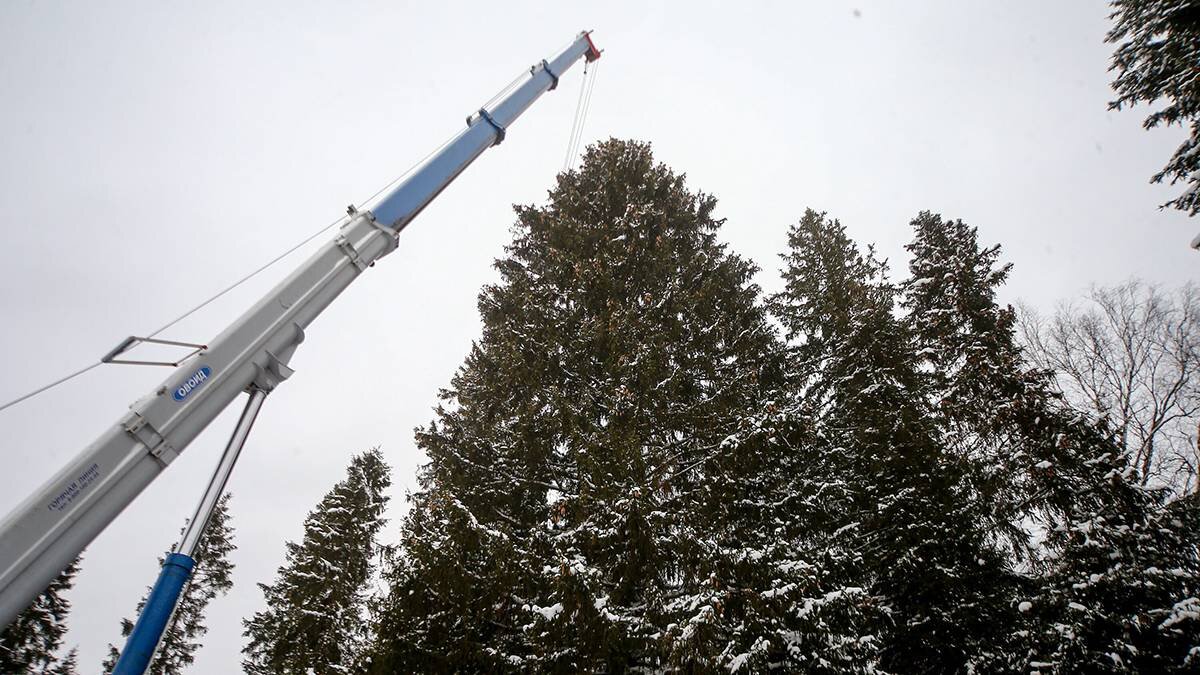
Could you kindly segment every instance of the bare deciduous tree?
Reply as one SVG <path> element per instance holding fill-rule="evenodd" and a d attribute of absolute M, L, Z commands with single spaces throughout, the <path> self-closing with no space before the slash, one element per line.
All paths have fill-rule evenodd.
<path fill-rule="evenodd" d="M 1082 303 L 1063 303 L 1048 320 L 1023 307 L 1021 327 L 1029 358 L 1038 366 L 1054 372 L 1057 384 L 1067 400 L 1110 420 L 1138 469 L 1143 483 L 1159 484 L 1187 494 L 1200 488 L 1200 450 L 1197 425 L 1200 420 L 1200 291 L 1191 283 L 1169 292 L 1136 279 L 1111 287 L 1093 287 Z"/>

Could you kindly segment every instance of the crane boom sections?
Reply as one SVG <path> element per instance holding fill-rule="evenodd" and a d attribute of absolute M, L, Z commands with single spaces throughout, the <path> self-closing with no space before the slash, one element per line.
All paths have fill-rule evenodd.
<path fill-rule="evenodd" d="M 130 406 L 130 410 L 0 522 L 0 628 L 8 625 L 123 509 L 243 391 L 270 391 L 293 373 L 288 364 L 311 322 L 369 266 L 395 249 L 399 232 L 487 148 L 503 140 L 506 128 L 540 96 L 557 85 L 559 77 L 580 59 L 595 60 L 600 54 L 585 31 L 560 54 L 531 68 L 531 76 L 492 108 L 468 117 L 466 129 L 368 211 L 355 212 L 338 234 L 196 354 L 182 364 L 154 390 Z"/>

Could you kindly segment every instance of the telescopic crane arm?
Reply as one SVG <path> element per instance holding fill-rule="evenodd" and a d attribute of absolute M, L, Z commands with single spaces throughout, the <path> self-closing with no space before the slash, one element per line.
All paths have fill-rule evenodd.
<path fill-rule="evenodd" d="M 467 117 L 468 128 L 367 212 L 354 212 L 335 237 L 147 395 L 131 405 L 126 414 L 0 522 L 0 628 L 8 625 L 154 478 L 242 392 L 269 392 L 293 374 L 288 364 L 310 323 L 372 264 L 395 249 L 399 232 L 486 149 L 503 141 L 506 129 L 540 96 L 557 85 L 559 77 L 583 57 L 592 62 L 601 55 L 585 31 L 560 54 L 531 68 L 531 76 L 492 108 Z"/>

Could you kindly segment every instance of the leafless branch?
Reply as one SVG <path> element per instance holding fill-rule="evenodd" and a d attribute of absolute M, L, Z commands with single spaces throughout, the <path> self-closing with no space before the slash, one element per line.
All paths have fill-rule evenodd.
<path fill-rule="evenodd" d="M 1192 283 L 1169 292 L 1136 279 L 1111 287 L 1093 287 L 1081 303 L 1062 303 L 1048 320 L 1025 306 L 1021 312 L 1021 333 L 1028 356 L 1039 367 L 1052 372 L 1065 399 L 1113 425 L 1145 483 L 1162 484 L 1185 494 L 1200 488 L 1200 440 L 1197 436 L 1200 413 L 1200 291 Z"/>

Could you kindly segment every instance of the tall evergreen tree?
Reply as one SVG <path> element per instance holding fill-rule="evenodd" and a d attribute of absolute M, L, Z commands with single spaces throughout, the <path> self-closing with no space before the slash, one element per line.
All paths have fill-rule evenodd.
<path fill-rule="evenodd" d="M 1001 307 L 996 300 L 996 289 L 1006 281 L 1012 265 L 999 263 L 1000 246 L 981 248 L 976 230 L 959 220 L 945 221 L 938 215 L 923 211 L 911 222 L 915 238 L 906 248 L 912 254 L 909 279 L 903 284 L 903 307 L 907 310 L 906 323 L 920 347 L 918 358 L 928 376 L 932 418 L 944 446 L 969 464 L 968 480 L 981 508 L 976 515 L 987 523 L 997 544 L 1008 549 L 1006 554 L 1014 564 L 1029 558 L 1030 534 L 1023 521 L 1034 504 L 1029 498 L 1039 490 L 1023 479 L 1032 464 L 1053 458 L 1054 425 L 1049 422 L 1056 411 L 1044 374 L 1028 367 L 1015 340 L 1015 314 L 1011 307 Z"/>
<path fill-rule="evenodd" d="M 61 645 L 63 637 L 67 629 L 66 622 L 71 602 L 65 598 L 65 594 L 72 586 L 81 561 L 77 558 L 39 595 L 29 607 L 16 617 L 12 623 L 0 633 L 0 673 L 20 673 L 53 667 L 58 660 L 55 655 Z"/>
<path fill-rule="evenodd" d="M 1049 374 L 1029 366 L 1016 341 L 1014 312 L 996 303 L 996 289 L 1006 279 L 1010 266 L 998 264 L 999 246 L 982 248 L 975 228 L 925 212 L 913 221 L 911 277 L 905 285 L 906 321 L 922 346 L 923 367 L 932 379 L 933 417 L 949 450 L 970 460 L 969 484 L 982 505 L 976 515 L 992 532 L 994 541 L 1008 543 L 1010 567 L 1020 572 L 1009 606 L 993 608 L 995 622 L 1014 628 L 999 640 L 979 664 L 984 670 L 1024 670 L 1052 667 L 1064 672 L 1164 672 L 1183 666 L 1196 639 L 1196 622 L 1188 613 L 1187 599 L 1195 596 L 1196 530 L 1185 525 L 1194 516 L 1195 504 L 1182 502 L 1164 508 L 1162 493 L 1144 490 L 1129 479 L 1133 469 L 1111 433 L 1065 405 L 1052 389 Z"/>
<path fill-rule="evenodd" d="M 429 458 L 403 528 L 399 559 L 392 568 L 373 666 L 376 672 L 425 671 L 626 672 L 637 669 L 676 668 L 696 672 L 760 668 L 768 661 L 793 665 L 811 654 L 792 654 L 805 620 L 811 637 L 837 597 L 825 598 L 822 576 L 796 552 L 803 547 L 772 507 L 792 485 L 782 459 L 802 451 L 804 429 L 769 400 L 780 376 L 779 350 L 751 279 L 755 268 L 716 241 L 715 198 L 688 189 L 682 177 L 656 161 L 645 144 L 613 140 L 590 147 L 580 170 L 562 173 L 545 206 L 518 207 L 514 241 L 497 265 L 503 279 L 479 296 L 484 333 L 453 380 L 433 423 L 418 432 L 418 442 Z M 806 648 L 833 656 L 818 638 Z"/>
<path fill-rule="evenodd" d="M 280 568 L 272 585 L 260 584 L 267 607 L 244 622 L 248 642 L 243 650 L 245 671 L 254 674 L 329 674 L 353 672 L 368 640 L 367 589 L 379 550 L 375 537 L 386 521 L 382 516 L 389 498 L 383 493 L 390 485 L 389 469 L 377 448 L 355 456 L 347 468 L 346 478 L 335 485 L 305 519 L 303 541 L 287 543 L 286 563 Z"/>
<path fill-rule="evenodd" d="M 202 645 L 201 640 L 208 630 L 204 620 L 208 604 L 219 595 L 226 595 L 233 586 L 232 573 L 234 566 L 227 557 L 237 547 L 233 542 L 234 530 L 230 523 L 229 504 L 232 494 L 226 493 L 219 500 L 192 556 L 195 562 L 192 574 L 179 600 L 175 614 L 165 630 L 158 650 L 147 672 L 150 675 L 181 675 L 194 661 L 196 652 Z M 108 656 L 103 665 L 104 673 L 111 672 L 120 656 L 120 650 L 110 642 Z M 133 620 L 126 618 L 121 622 L 121 636 L 127 639 L 135 625 Z M 136 613 L 140 615 L 150 591 L 138 603 Z"/>
<path fill-rule="evenodd" d="M 772 307 L 794 342 L 793 381 L 800 395 L 817 414 L 818 433 L 837 454 L 837 473 L 852 491 L 844 528 L 852 531 L 851 546 L 862 556 L 856 575 L 887 612 L 884 619 L 863 627 L 866 634 L 879 638 L 881 667 L 898 672 L 961 672 L 985 657 L 994 642 L 996 608 L 1003 604 L 1004 567 L 977 515 L 981 509 L 969 488 L 970 462 L 946 450 L 934 424 L 929 392 L 933 384 L 920 366 L 916 337 L 895 315 L 897 288 L 887 280 L 886 265 L 870 251 L 863 255 L 838 222 L 811 210 L 789 232 L 790 252 L 785 255 L 785 290 L 772 298 Z"/>

